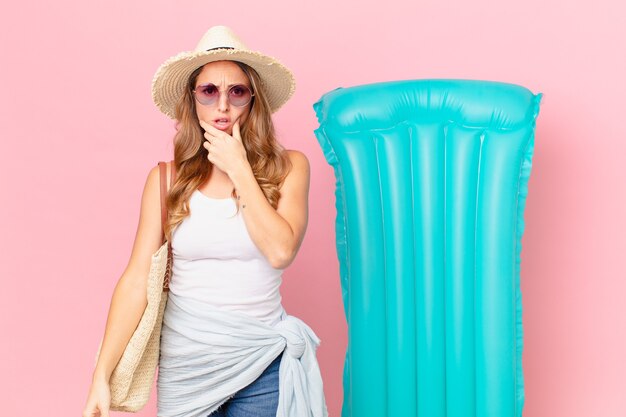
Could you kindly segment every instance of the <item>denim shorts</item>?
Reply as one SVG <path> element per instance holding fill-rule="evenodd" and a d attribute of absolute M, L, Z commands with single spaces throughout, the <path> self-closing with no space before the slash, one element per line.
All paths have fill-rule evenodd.
<path fill-rule="evenodd" d="M 223 404 L 214 412 L 210 414 L 210 417 L 275 417 L 277 412 L 279 392 L 278 388 L 279 380 L 279 367 L 283 353 L 281 353 L 263 372 L 257 379 L 250 384 L 239 391 L 231 398 Z"/>

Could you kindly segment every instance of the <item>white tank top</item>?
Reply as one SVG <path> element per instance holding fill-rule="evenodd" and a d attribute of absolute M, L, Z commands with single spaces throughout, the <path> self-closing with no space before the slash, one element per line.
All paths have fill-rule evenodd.
<path fill-rule="evenodd" d="M 284 318 L 285 312 L 281 303 L 280 288 L 283 270 L 273 268 L 251 239 L 249 235 L 240 209 L 238 214 L 235 200 L 231 198 L 219 199 L 209 197 L 195 189 L 189 200 L 190 215 L 179 224 L 172 234 L 172 247 L 173 261 L 170 291 L 181 300 L 192 299 L 226 310 L 245 313 L 273 326 Z"/>

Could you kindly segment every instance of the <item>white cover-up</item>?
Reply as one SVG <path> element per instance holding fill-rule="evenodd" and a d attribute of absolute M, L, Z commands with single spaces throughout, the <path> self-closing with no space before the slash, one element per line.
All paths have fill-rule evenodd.
<path fill-rule="evenodd" d="M 310 327 L 300 319 L 286 314 L 274 327 L 243 313 L 224 311 L 195 300 L 180 300 L 170 292 L 163 322 L 160 360 L 157 386 L 158 417 L 206 417 L 241 389 L 253 382 L 280 353 L 284 351 L 279 370 L 279 399 L 277 417 L 326 417 L 328 413 L 323 392 L 322 380 L 315 353 L 320 341 Z"/>

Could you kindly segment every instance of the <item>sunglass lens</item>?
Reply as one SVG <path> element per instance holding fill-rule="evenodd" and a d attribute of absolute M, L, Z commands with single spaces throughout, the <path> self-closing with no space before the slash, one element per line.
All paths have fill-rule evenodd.
<path fill-rule="evenodd" d="M 247 104 L 251 99 L 251 91 L 244 85 L 234 85 L 229 91 L 229 101 L 232 105 L 237 106 L 243 106 Z"/>
<path fill-rule="evenodd" d="M 219 95 L 219 91 L 215 85 L 211 84 L 201 85 L 195 88 L 195 93 L 197 98 L 199 102 L 206 105 L 211 104 L 216 101 Z"/>

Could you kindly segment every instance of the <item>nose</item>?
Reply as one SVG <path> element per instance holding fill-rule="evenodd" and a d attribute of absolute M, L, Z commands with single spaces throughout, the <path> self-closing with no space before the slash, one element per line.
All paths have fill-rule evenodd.
<path fill-rule="evenodd" d="M 218 100 L 218 110 L 224 112 L 228 111 L 230 105 L 228 97 L 228 91 L 223 91 L 225 92 L 220 92 Z"/>

